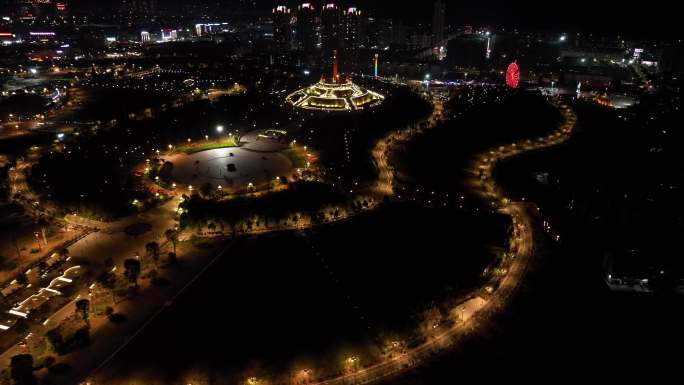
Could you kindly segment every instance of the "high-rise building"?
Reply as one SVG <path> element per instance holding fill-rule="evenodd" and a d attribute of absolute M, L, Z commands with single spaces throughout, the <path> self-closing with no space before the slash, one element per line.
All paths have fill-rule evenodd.
<path fill-rule="evenodd" d="M 161 35 L 162 41 L 174 41 L 178 39 L 178 31 L 175 29 L 166 28 L 161 30 Z"/>
<path fill-rule="evenodd" d="M 285 6 L 278 6 L 273 9 L 273 34 L 274 48 L 278 51 L 285 51 L 290 50 L 293 38 L 292 19 L 292 15 L 290 9 Z"/>
<path fill-rule="evenodd" d="M 315 51 L 317 45 L 316 26 L 316 17 L 314 5 L 310 3 L 304 3 L 299 5 L 297 11 L 296 33 L 297 39 L 297 48 L 302 51 L 309 53 Z"/>
<path fill-rule="evenodd" d="M 349 52 L 356 52 L 362 42 L 363 25 L 363 21 L 360 10 L 354 7 L 351 7 L 343 12 L 343 37 L 345 49 Z"/>
<path fill-rule="evenodd" d="M 220 23 L 200 23 L 195 25 L 195 36 L 200 37 L 212 34 L 218 31 L 221 31 L 224 25 Z"/>
<path fill-rule="evenodd" d="M 321 41 L 324 54 L 328 54 L 334 50 L 341 52 L 343 45 L 343 41 L 342 22 L 340 9 L 335 3 L 330 3 L 323 7 L 321 15 Z"/>
<path fill-rule="evenodd" d="M 433 47 L 438 47 L 444 44 L 445 21 L 446 11 L 446 7 L 445 3 L 441 0 L 437 0 L 434 4 L 433 16 L 432 29 L 432 43 Z"/>

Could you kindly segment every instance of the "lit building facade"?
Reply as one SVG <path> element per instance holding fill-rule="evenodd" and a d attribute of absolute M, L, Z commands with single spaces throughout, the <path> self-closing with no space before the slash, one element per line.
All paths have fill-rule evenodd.
<path fill-rule="evenodd" d="M 353 83 L 350 77 L 343 77 L 338 72 L 338 62 L 337 53 L 333 51 L 333 65 L 332 76 L 329 78 L 322 77 L 319 82 L 309 87 L 298 90 L 287 96 L 286 101 L 294 107 L 313 110 L 334 111 L 355 111 L 373 107 L 381 104 L 384 100 L 384 96 L 376 92 L 372 91 Z"/>
<path fill-rule="evenodd" d="M 299 5 L 297 9 L 296 34 L 297 38 L 297 49 L 306 53 L 311 53 L 315 51 L 317 47 L 316 20 L 315 7 L 310 3 L 304 3 Z"/>
<path fill-rule="evenodd" d="M 351 7 L 343 12 L 343 33 L 344 47 L 347 52 L 356 52 L 362 42 L 363 24 L 362 11 L 354 7 Z"/>
<path fill-rule="evenodd" d="M 331 3 L 324 6 L 321 13 L 321 45 L 323 51 L 326 55 L 335 50 L 342 52 L 344 36 L 342 29 L 342 21 L 340 8 L 335 3 Z"/>
<path fill-rule="evenodd" d="M 294 34 L 292 22 L 292 14 L 289 8 L 285 6 L 279 6 L 273 9 L 273 36 L 274 48 L 278 51 L 286 51 L 291 49 Z"/>

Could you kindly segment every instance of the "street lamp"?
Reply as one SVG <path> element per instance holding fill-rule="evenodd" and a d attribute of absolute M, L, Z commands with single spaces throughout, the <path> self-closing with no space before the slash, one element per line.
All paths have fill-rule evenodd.
<path fill-rule="evenodd" d="M 224 129 L 225 128 L 221 125 L 219 125 L 216 127 L 216 131 L 219 133 L 222 133 Z"/>

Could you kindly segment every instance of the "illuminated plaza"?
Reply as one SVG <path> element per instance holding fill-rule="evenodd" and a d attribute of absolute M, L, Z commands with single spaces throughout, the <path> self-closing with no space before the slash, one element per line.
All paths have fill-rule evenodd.
<path fill-rule="evenodd" d="M 323 77 L 319 82 L 309 87 L 298 90 L 287 96 L 286 101 L 296 107 L 300 108 L 317 110 L 338 111 L 351 111 L 360 110 L 377 106 L 383 102 L 386 97 L 376 92 L 372 91 L 353 83 L 349 76 L 344 79 L 338 74 L 337 59 L 336 52 L 333 55 L 333 73 L 331 78 L 327 79 Z"/>
<path fill-rule="evenodd" d="M 279 152 L 260 152 L 238 147 L 212 149 L 192 154 L 174 154 L 166 159 L 174 164 L 173 177 L 179 184 L 200 186 L 206 183 L 210 184 L 215 188 L 222 188 L 232 192 L 245 188 L 249 185 L 257 186 L 266 184 L 277 177 L 287 177 L 293 170 L 293 164 L 286 156 Z"/>

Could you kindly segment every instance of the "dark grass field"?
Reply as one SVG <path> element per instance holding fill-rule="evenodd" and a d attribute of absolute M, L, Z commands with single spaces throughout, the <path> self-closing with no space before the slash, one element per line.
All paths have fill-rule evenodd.
<path fill-rule="evenodd" d="M 673 129 L 681 119 L 681 112 L 652 107 L 650 98 L 644 98 L 641 106 L 632 111 L 615 111 L 587 103 L 572 104 L 578 115 L 577 130 L 570 141 L 560 146 L 514 158 L 499 165 L 495 176 L 515 200 L 524 197 L 539 204 L 542 213 L 562 235 L 562 242 L 553 247 L 534 269 L 519 296 L 485 333 L 471 338 L 455 351 L 401 378 L 387 382 L 393 385 L 443 384 L 475 380 L 542 383 L 592 379 L 600 381 L 634 382 L 638 377 L 653 382 L 665 382 L 680 372 L 679 354 L 684 338 L 681 328 L 684 318 L 682 298 L 663 289 L 659 293 L 647 294 L 611 292 L 604 282 L 605 252 L 612 252 L 614 269 L 630 275 L 645 276 L 664 270 L 666 277 L 681 277 L 682 263 L 680 256 L 681 212 L 681 130 Z"/>
<path fill-rule="evenodd" d="M 246 374 L 245 369 L 288 370 L 292 364 L 305 362 L 317 367 L 337 368 L 345 354 L 373 354 L 384 337 L 415 327 L 417 316 L 442 298 L 456 296 L 477 283 L 481 272 L 493 259 L 497 244 L 489 244 L 490 238 L 504 239 L 506 230 L 497 216 L 475 216 L 452 210 L 425 209 L 412 204 L 393 204 L 376 212 L 364 215 L 350 222 L 331 225 L 304 236 L 290 232 L 237 241 L 230 251 L 125 349 L 105 370 L 123 381 L 129 378 L 150 378 L 169 383 L 188 370 L 198 367 L 224 379 Z"/>
<path fill-rule="evenodd" d="M 553 131 L 560 121 L 560 115 L 544 98 L 537 94 L 522 91 L 496 99 L 492 96 L 481 104 L 466 110 L 469 106 L 456 103 L 452 108 L 459 116 L 417 137 L 405 146 L 403 151 L 398 152 L 394 158 L 403 177 L 402 181 L 408 185 L 418 187 L 425 191 L 433 190 L 456 193 L 467 193 L 468 188 L 462 184 L 467 174 L 463 171 L 471 165 L 473 155 L 501 144 L 506 144 L 520 139 L 535 138 Z"/>

